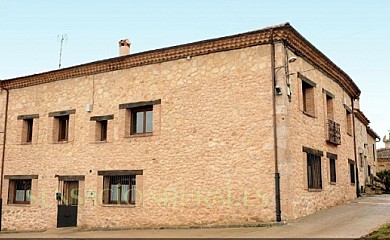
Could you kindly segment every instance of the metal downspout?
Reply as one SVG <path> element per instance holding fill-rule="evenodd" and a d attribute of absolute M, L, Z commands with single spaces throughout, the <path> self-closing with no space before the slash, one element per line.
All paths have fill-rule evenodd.
<path fill-rule="evenodd" d="M 278 168 L 278 161 L 277 140 L 277 131 L 276 110 L 276 98 L 275 89 L 276 85 L 275 64 L 275 47 L 273 35 L 273 29 L 271 29 L 271 63 L 272 85 L 272 94 L 273 116 L 273 124 L 274 146 L 274 152 L 275 174 L 275 200 L 276 220 L 277 222 L 281 222 L 281 212 L 280 191 L 280 176 Z"/>
<path fill-rule="evenodd" d="M 7 126 L 8 112 L 9 94 L 9 90 L 3 86 L 3 82 L 1 82 L 0 85 L 1 89 L 6 91 L 6 102 L 4 118 L 3 140 L 2 155 L 1 163 L 1 167 L 0 180 L 1 180 L 0 187 L 0 232 L 2 229 L 2 213 L 3 201 L 2 197 L 3 193 L 4 171 L 5 153 L 6 146 Z"/>
<path fill-rule="evenodd" d="M 358 197 L 362 196 L 360 194 L 359 183 L 358 166 L 357 154 L 356 145 L 356 140 L 355 123 L 354 105 L 354 100 L 351 96 L 352 108 L 352 112 L 353 128 L 353 132 L 354 148 L 355 166 L 355 174 L 356 182 L 355 180 L 356 188 L 356 196 Z"/>

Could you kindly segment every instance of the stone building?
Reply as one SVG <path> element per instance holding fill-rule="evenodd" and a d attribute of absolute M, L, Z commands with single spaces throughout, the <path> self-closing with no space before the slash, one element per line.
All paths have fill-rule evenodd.
<path fill-rule="evenodd" d="M 385 144 L 385 148 L 378 149 L 377 153 L 378 163 L 378 171 L 386 170 L 386 169 L 390 170 L 390 130 L 389 132 L 385 137 L 384 135 L 383 141 Z"/>
<path fill-rule="evenodd" d="M 295 219 L 355 198 L 357 191 L 354 121 L 354 100 L 359 98 L 360 90 L 347 74 L 316 48 L 288 23 L 251 32 L 128 55 L 130 42 L 120 41 L 120 51 L 122 56 L 72 67 L 1 81 L 1 128 L 5 129 L 3 136 L 3 179 L 1 187 L 3 206 L 2 228 L 10 230 L 44 229 L 67 226 L 96 227 L 134 227 L 242 225 Z"/>
<path fill-rule="evenodd" d="M 369 126 L 370 121 L 360 109 L 359 105 L 359 101 L 355 100 L 355 105 L 354 113 L 355 119 L 355 135 L 357 158 L 357 170 L 358 168 L 357 174 L 359 182 L 358 186 L 361 192 L 366 192 L 366 187 L 372 185 L 373 176 L 375 176 L 378 165 L 377 161 L 376 150 L 376 142 L 381 139 L 376 132 L 372 129 Z"/>

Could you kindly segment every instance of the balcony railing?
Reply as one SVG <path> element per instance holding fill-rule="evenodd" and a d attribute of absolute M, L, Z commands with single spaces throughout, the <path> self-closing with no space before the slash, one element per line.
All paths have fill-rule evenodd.
<path fill-rule="evenodd" d="M 339 145 L 341 144 L 340 124 L 337 123 L 332 120 L 328 119 L 327 121 L 328 129 L 328 134 L 327 141 L 334 144 Z"/>

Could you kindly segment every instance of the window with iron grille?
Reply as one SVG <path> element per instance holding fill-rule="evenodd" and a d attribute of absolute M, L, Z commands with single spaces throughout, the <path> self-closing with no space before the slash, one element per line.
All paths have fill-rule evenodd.
<path fill-rule="evenodd" d="M 31 184 L 32 179 L 10 179 L 9 182 L 8 200 L 8 204 L 30 204 Z"/>
<path fill-rule="evenodd" d="M 103 176 L 103 204 L 135 204 L 136 198 L 136 175 L 117 175 L 115 176 Z"/>
<path fill-rule="evenodd" d="M 139 134 L 152 133 L 153 131 L 153 106 L 151 106 L 153 105 L 147 106 L 129 109 L 131 112 L 131 124 L 130 128 L 131 128 L 130 134 L 132 135 Z"/>
<path fill-rule="evenodd" d="M 322 184 L 321 165 L 321 157 L 310 153 L 307 153 L 307 170 L 308 188 L 311 189 L 322 189 Z"/>

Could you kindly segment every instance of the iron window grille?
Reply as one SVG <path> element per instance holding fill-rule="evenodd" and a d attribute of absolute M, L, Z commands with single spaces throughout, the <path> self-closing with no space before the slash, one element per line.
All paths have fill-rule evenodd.
<path fill-rule="evenodd" d="M 121 176 L 115 175 L 117 176 L 103 176 L 103 204 L 135 204 L 136 198 L 136 175 L 127 175 Z"/>
<path fill-rule="evenodd" d="M 9 180 L 8 205 L 9 204 L 30 204 L 31 194 L 31 179 L 16 179 L 14 180 Z"/>

